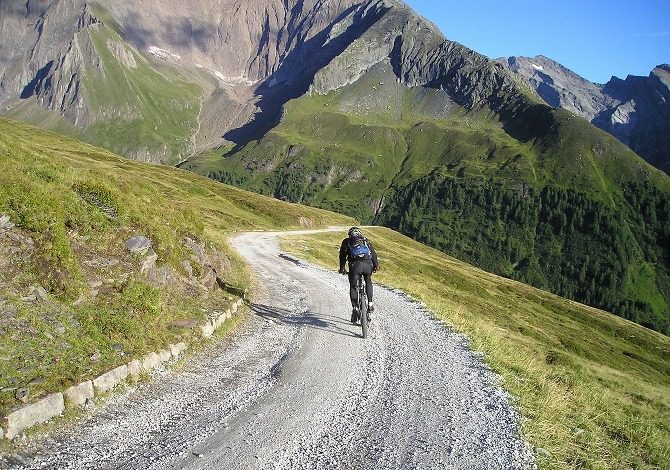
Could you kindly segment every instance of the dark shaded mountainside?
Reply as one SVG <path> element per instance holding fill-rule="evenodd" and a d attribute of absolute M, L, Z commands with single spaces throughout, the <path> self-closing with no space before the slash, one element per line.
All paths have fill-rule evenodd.
<path fill-rule="evenodd" d="M 624 79 L 613 77 L 604 85 L 593 83 L 583 78 L 556 62 L 543 56 L 534 57 L 512 57 L 499 60 L 505 65 L 525 79 L 549 105 L 571 111 L 611 134 L 628 146 L 654 166 L 670 175 L 670 64 L 662 64 L 653 69 L 647 77 L 630 75 Z"/>
<path fill-rule="evenodd" d="M 287 200 L 306 203 L 353 215 L 364 221 L 384 224 L 486 269 L 606 309 L 660 331 L 670 334 L 670 180 L 614 138 L 567 111 L 547 107 L 527 83 L 500 64 L 447 39 L 432 25 L 399 1 L 263 1 L 201 0 L 185 5 L 175 1 L 134 4 L 118 1 L 89 3 L 79 0 L 20 4 L 1 1 L 3 31 L 0 97 L 6 115 L 82 137 L 135 158 L 166 162 L 184 161 L 181 166 L 219 180 Z"/>

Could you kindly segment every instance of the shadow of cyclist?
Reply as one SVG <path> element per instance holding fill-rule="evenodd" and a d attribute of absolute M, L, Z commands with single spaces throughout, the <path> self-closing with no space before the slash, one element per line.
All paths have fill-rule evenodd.
<path fill-rule="evenodd" d="M 264 318 L 270 318 L 285 324 L 300 327 L 306 327 L 320 330 L 347 336 L 357 337 L 359 336 L 347 329 L 338 326 L 338 323 L 349 327 L 350 323 L 341 318 L 330 315 L 325 315 L 307 311 L 299 314 L 283 308 L 255 303 L 251 303 L 251 310 L 258 315 Z"/>

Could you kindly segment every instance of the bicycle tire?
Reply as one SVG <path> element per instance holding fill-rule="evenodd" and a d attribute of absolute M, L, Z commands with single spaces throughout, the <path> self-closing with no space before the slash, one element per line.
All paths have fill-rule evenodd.
<path fill-rule="evenodd" d="M 359 296 L 358 302 L 359 308 L 360 319 L 362 330 L 362 335 L 363 339 L 367 338 L 368 334 L 368 305 L 366 296 L 367 296 L 364 283 L 361 278 L 358 282 L 361 282 L 362 287 L 358 290 Z"/>

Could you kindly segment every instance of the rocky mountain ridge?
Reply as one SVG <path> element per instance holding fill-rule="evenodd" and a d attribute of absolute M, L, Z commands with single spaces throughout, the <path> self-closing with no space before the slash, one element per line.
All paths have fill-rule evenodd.
<path fill-rule="evenodd" d="M 535 57 L 509 57 L 499 61 L 526 80 L 549 105 L 566 109 L 586 119 L 595 125 L 613 135 L 655 166 L 670 174 L 670 136 L 667 131 L 670 127 L 670 64 L 658 65 L 647 77 L 629 75 L 625 80 L 614 77 L 603 85 L 590 82 L 554 61 L 543 56 Z"/>
<path fill-rule="evenodd" d="M 451 100 L 465 107 L 508 105 L 511 99 L 500 99 L 499 94 L 523 96 L 513 78 L 497 64 L 455 42 L 448 41 L 434 26 L 397 0 L 279 2 L 281 1 L 201 0 L 188 6 L 176 1 L 132 3 L 117 1 L 101 3 L 82 0 L 53 0 L 19 5 L 9 1 L 0 2 L 1 22 L 0 101 L 5 115 L 73 133 L 137 159 L 170 162 L 181 160 L 196 152 L 230 142 L 238 143 L 261 136 L 278 122 L 283 104 L 310 91 L 323 94 L 354 82 L 379 62 L 391 62 L 396 79 L 406 87 L 433 87 L 445 92 Z M 174 108 L 189 115 L 197 114 L 197 124 L 184 124 L 186 116 L 170 124 L 181 128 L 183 136 L 174 145 L 135 143 L 135 149 L 123 135 L 123 142 L 107 141 L 109 136 L 94 138 L 90 127 L 129 126 L 151 114 L 146 93 L 155 93 L 157 83 L 143 83 L 148 73 L 166 89 L 176 80 L 196 84 L 199 90 L 177 96 L 165 96 L 159 112 Z M 146 129 L 161 136 L 164 116 Z"/>

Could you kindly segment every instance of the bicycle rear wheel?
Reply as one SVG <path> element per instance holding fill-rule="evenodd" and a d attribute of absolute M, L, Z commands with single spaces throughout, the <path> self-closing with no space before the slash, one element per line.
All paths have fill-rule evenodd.
<path fill-rule="evenodd" d="M 368 335 L 368 306 L 366 293 L 365 288 L 359 289 L 359 309 L 360 319 L 362 330 L 362 337 L 365 339 Z"/>

